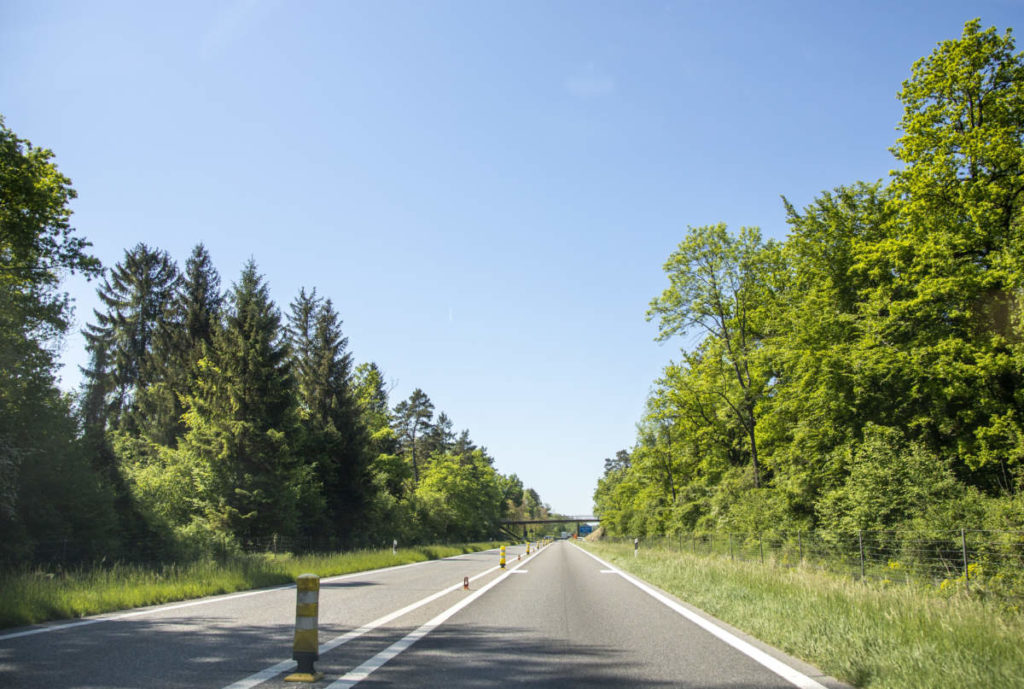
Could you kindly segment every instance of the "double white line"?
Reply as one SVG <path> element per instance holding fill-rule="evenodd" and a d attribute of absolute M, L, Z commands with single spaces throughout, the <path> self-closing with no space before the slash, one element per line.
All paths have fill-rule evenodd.
<path fill-rule="evenodd" d="M 526 561 L 521 561 L 504 573 L 427 622 L 423 625 L 329 685 L 326 689 L 347 689 L 354 686 L 420 639 L 424 637 L 437 627 L 516 571 Z M 491 572 L 497 568 L 493 568 L 473 578 L 473 580 Z"/>
<path fill-rule="evenodd" d="M 423 625 L 330 684 L 326 689 L 342 689 L 354 686 L 436 628 L 513 573 L 527 561 L 521 560 L 501 575 L 464 598 Z M 461 588 L 463 584 L 459 583 L 441 590 L 429 596 L 319 645 L 319 651 L 321 655 Z M 293 668 L 295 661 L 282 661 L 234 683 L 223 689 L 250 689 Z M 492 567 L 470 578 L 471 582 L 487 576 L 500 568 Z"/>

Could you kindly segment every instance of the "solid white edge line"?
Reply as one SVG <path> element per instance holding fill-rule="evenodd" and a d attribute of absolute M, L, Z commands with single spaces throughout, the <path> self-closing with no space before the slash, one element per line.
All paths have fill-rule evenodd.
<path fill-rule="evenodd" d="M 349 689 L 368 677 L 374 672 L 446 621 L 516 571 L 526 561 L 522 561 L 475 592 L 433 618 L 415 630 L 330 684 L 326 689 Z"/>
<path fill-rule="evenodd" d="M 182 603 L 170 604 L 119 614 L 97 617 L 55 625 L 39 627 L 23 631 L 0 635 L 0 641 L 8 640 L 100 623 L 124 620 L 129 618 L 171 610 L 210 604 L 232 599 L 278 591 L 295 587 L 294 583 L 211 597 Z M 439 560 L 426 560 L 424 561 L 351 573 L 323 578 L 320 582 L 329 582 L 428 564 Z M 447 557 L 440 560 L 455 559 L 468 553 Z M 481 552 L 490 552 L 497 549 L 489 549 Z"/>
<path fill-rule="evenodd" d="M 191 607 L 282 590 L 295 587 L 294 583 L 268 588 L 219 596 L 202 600 L 173 604 L 102 617 L 98 617 L 67 623 L 42 627 L 4 635 L 0 635 L 0 641 L 12 639 L 77 627 L 107 622 L 117 621 L 154 613 Z"/>
<path fill-rule="evenodd" d="M 624 579 L 711 634 L 757 662 L 784 679 L 801 689 L 828 689 L 828 688 L 732 633 L 672 600 L 642 581 L 619 569 L 578 545 L 572 544 L 585 554 L 612 569 Z"/>

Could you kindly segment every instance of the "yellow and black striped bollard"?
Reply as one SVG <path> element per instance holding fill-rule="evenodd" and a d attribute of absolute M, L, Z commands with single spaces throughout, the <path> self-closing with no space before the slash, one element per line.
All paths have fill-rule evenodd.
<path fill-rule="evenodd" d="M 285 677 L 285 681 L 298 682 L 315 682 L 323 678 L 323 673 L 315 671 L 314 662 L 319 659 L 318 648 L 318 603 L 320 583 L 319 577 L 314 574 L 302 574 L 296 579 L 297 595 L 296 618 L 293 647 L 293 659 L 298 662 L 295 672 Z"/>
<path fill-rule="evenodd" d="M 500 560 L 499 562 L 500 568 L 504 569 L 506 566 L 506 546 L 502 545 L 500 548 Z"/>

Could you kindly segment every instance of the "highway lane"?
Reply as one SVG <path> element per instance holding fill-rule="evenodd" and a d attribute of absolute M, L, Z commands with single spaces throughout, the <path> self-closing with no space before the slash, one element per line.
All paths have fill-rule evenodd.
<path fill-rule="evenodd" d="M 796 684 L 698 626 L 661 601 L 570 543 L 560 542 L 520 561 L 521 546 L 509 548 L 509 570 L 498 570 L 495 551 L 323 581 L 320 601 L 321 659 L 316 666 L 327 675 L 317 687 L 498 687 L 510 684 L 550 687 L 717 687 L 732 689 L 772 689 L 797 686 L 837 688 L 843 686 L 813 669 L 747 638 L 812 684 Z M 281 689 L 302 686 L 283 682 L 284 672 L 295 665 L 289 661 L 295 593 L 293 588 L 208 600 L 192 607 L 162 606 L 133 617 L 5 640 L 16 629 L 0 633 L 0 687 L 26 687 L 199 687 L 211 689 Z M 469 592 L 461 590 L 463 576 L 475 577 Z"/>
<path fill-rule="evenodd" d="M 89 687 L 113 689 L 199 687 L 219 689 L 290 658 L 295 611 L 295 590 L 293 586 L 205 599 L 195 604 L 172 604 L 135 612 L 105 615 L 87 620 L 90 624 L 67 626 L 57 623 L 39 628 L 0 631 L 0 688 L 47 687 L 52 689 Z M 498 552 L 489 551 L 412 565 L 322 580 L 320 602 L 320 639 L 322 644 L 390 613 L 415 604 L 451 586 L 461 592 L 462 578 L 497 575 Z M 372 639 L 401 624 L 419 624 L 437 610 L 447 607 L 443 596 L 363 636 Z M 508 549 L 509 558 L 514 560 L 524 547 L 516 546 Z M 332 652 L 337 656 L 349 645 L 367 642 L 361 637 Z M 42 630 L 38 634 L 16 636 Z"/>
<path fill-rule="evenodd" d="M 328 689 L 392 687 L 503 687 L 509 685 L 540 687 L 632 687 L 650 689 L 665 687 L 716 687 L 724 689 L 836 688 L 845 686 L 817 670 L 718 623 L 725 635 L 732 634 L 790 668 L 806 682 L 794 684 L 708 632 L 638 588 L 626 578 L 569 543 L 555 543 L 508 576 L 506 580 L 358 683 L 335 681 Z"/>

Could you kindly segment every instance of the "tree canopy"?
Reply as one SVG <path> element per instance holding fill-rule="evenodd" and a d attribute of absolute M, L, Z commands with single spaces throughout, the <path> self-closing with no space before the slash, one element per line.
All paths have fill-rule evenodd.
<path fill-rule="evenodd" d="M 684 335 L 686 344 L 653 387 L 634 447 L 606 463 L 595 493 L 596 508 L 611 531 L 633 535 L 695 529 L 771 530 L 819 527 L 846 529 L 945 524 L 955 520 L 974 528 L 1024 524 L 1024 345 L 1022 316 L 1024 229 L 1024 56 L 1016 52 L 1011 30 L 1001 33 L 972 19 L 958 39 L 942 41 L 930 55 L 917 61 L 898 95 L 905 109 L 892 151 L 900 165 L 886 181 L 852 183 L 821 194 L 802 211 L 785 201 L 790 232 L 783 242 L 764 241 L 756 227 L 730 232 L 724 224 L 689 229 L 664 266 L 669 285 L 651 304 L 647 319 L 657 319 L 660 340 Z"/>

